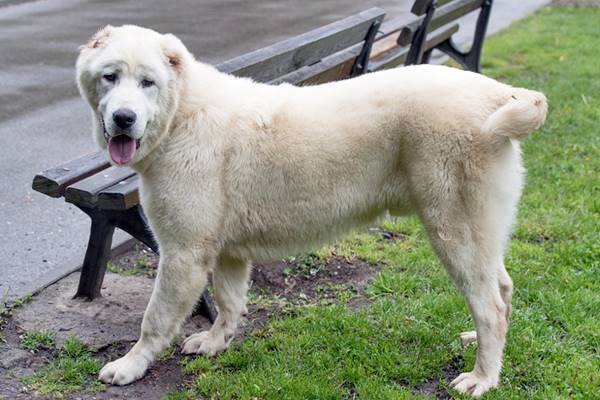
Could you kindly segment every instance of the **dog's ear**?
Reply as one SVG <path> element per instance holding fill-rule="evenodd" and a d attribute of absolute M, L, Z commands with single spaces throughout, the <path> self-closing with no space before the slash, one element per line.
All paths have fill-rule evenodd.
<path fill-rule="evenodd" d="M 88 42 L 84 45 L 80 46 L 79 50 L 89 49 L 93 49 L 98 48 L 104 46 L 106 42 L 112 34 L 114 29 L 112 25 L 106 25 L 106 26 L 93 35 Z"/>
<path fill-rule="evenodd" d="M 162 48 L 168 64 L 175 72 L 179 76 L 184 72 L 186 64 L 193 58 L 181 40 L 172 34 L 165 34 L 163 37 L 163 41 Z"/>

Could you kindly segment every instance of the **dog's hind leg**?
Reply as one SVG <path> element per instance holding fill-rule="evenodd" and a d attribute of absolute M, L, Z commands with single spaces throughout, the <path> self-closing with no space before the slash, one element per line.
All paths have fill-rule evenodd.
<path fill-rule="evenodd" d="M 446 240 L 438 238 L 431 240 L 433 244 L 448 270 L 453 277 L 466 299 L 474 320 L 476 329 L 476 336 L 471 334 L 468 339 L 473 340 L 477 339 L 478 343 L 476 362 L 472 372 L 463 373 L 452 382 L 451 386 L 460 392 L 480 396 L 488 390 L 498 385 L 507 326 L 507 306 L 502 296 L 498 282 L 498 270 L 497 266 L 501 260 L 490 258 L 484 249 L 479 248 L 477 240 L 468 239 L 463 242 L 452 239 Z M 467 233 L 463 231 L 459 235 Z"/>
<path fill-rule="evenodd" d="M 226 349 L 233 339 L 241 315 L 246 313 L 246 306 L 249 275 L 250 269 L 248 263 L 245 261 L 222 258 L 213 273 L 213 285 L 216 303 L 219 313 L 217 318 L 210 330 L 191 335 L 184 341 L 182 353 L 187 354 L 202 354 L 213 355 Z"/>
<path fill-rule="evenodd" d="M 464 204 L 464 196 L 461 201 L 453 202 L 449 198 L 446 206 L 455 205 L 444 210 L 434 206 L 429 208 L 435 212 L 428 215 L 425 208 L 421 215 L 427 229 L 433 247 L 448 271 L 465 297 L 475 322 L 476 334 L 466 334 L 467 341 L 478 341 L 476 362 L 473 371 L 461 374 L 451 384 L 457 391 L 478 396 L 498 385 L 508 320 L 511 285 L 504 270 L 502 259 L 504 238 L 502 237 L 508 230 L 498 226 L 493 216 L 486 211 L 495 204 Z"/>
<path fill-rule="evenodd" d="M 207 282 L 207 273 L 217 262 L 211 261 L 217 257 L 194 254 L 190 251 L 183 249 L 169 250 L 165 248 L 162 252 L 157 276 L 153 292 L 143 318 L 140 339 L 125 356 L 104 366 L 100 372 L 100 378 L 103 382 L 119 385 L 125 385 L 142 377 L 157 354 L 169 346 L 174 337 L 178 334 L 181 324 L 191 312 L 197 299 L 197 294 L 202 292 Z"/>

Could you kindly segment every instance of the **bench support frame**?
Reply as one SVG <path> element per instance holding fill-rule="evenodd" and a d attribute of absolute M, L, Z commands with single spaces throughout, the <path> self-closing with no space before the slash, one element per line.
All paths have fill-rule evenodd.
<path fill-rule="evenodd" d="M 415 33 L 405 62 L 405 66 L 412 65 L 416 65 L 424 63 L 428 63 L 431 53 L 431 49 L 424 54 L 424 49 L 430 24 L 437 6 L 436 1 L 434 0 L 427 7 L 423 21 Z"/>
<path fill-rule="evenodd" d="M 469 51 L 465 52 L 461 51 L 452 39 L 451 37 L 436 47 L 460 64 L 466 69 L 471 71 L 481 73 L 481 67 L 480 60 L 484 41 L 491 12 L 493 0 L 484 0 L 477 21 L 472 45 Z"/>
<path fill-rule="evenodd" d="M 146 217 L 141 206 L 137 205 L 126 210 L 105 210 L 99 211 L 95 208 L 90 208 L 77 206 L 90 217 L 92 222 L 88 244 L 82 268 L 77 291 L 74 297 L 90 300 L 101 296 L 101 288 L 109 258 L 114 230 L 118 227 L 143 243 L 159 254 L 158 244 L 154 238 L 148 225 Z M 217 315 L 216 309 L 206 289 L 202 295 L 194 313 L 206 316 L 213 324 Z"/>

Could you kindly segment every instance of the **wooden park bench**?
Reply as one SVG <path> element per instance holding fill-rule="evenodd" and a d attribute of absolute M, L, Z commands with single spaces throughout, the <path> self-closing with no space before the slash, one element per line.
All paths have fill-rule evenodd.
<path fill-rule="evenodd" d="M 379 8 L 373 8 L 309 32 L 221 63 L 217 67 L 220 71 L 272 84 L 287 83 L 298 85 L 316 84 L 354 77 L 365 73 L 398 66 L 428 62 L 433 49 L 440 49 L 471 71 L 479 71 L 479 60 L 492 0 L 416 0 L 411 11 L 417 16 L 414 20 L 406 21 L 395 19 L 384 22 L 385 12 Z M 99 296 L 110 252 L 114 230 L 117 226 L 158 253 L 159 248 L 151 233 L 139 199 L 138 189 L 139 179 L 133 170 L 127 167 L 111 167 L 105 152 L 101 151 L 78 158 L 42 172 L 35 176 L 32 186 L 34 190 L 56 198 L 62 197 L 79 208 L 91 218 L 91 227 L 88 244 L 82 266 L 78 288 L 75 296 L 91 300 Z M 480 12 L 470 52 L 463 53 L 453 44 L 452 35 L 458 31 L 457 19 L 468 13 L 476 10 Z M 197 311 L 206 316 L 213 322 L 217 313 L 206 290 L 202 295 Z"/>

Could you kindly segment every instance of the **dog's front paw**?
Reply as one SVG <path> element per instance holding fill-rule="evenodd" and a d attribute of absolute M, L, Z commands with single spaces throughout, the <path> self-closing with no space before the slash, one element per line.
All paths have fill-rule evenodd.
<path fill-rule="evenodd" d="M 126 385 L 141 378 L 145 373 L 148 367 L 148 362 L 144 357 L 137 355 L 132 355 L 128 354 L 123 357 L 112 362 L 107 363 L 100 372 L 99 379 L 106 383 L 116 385 Z"/>
<path fill-rule="evenodd" d="M 475 397 L 479 397 L 492 388 L 497 386 L 497 382 L 489 378 L 479 376 L 473 372 L 461 373 L 458 377 L 451 382 L 450 386 L 461 393 L 469 394 Z"/>
<path fill-rule="evenodd" d="M 183 343 L 182 354 L 204 354 L 209 356 L 213 356 L 218 353 L 226 349 L 231 341 L 231 339 L 225 340 L 224 334 L 215 334 L 210 331 L 206 331 L 194 334 L 185 339 Z"/>

